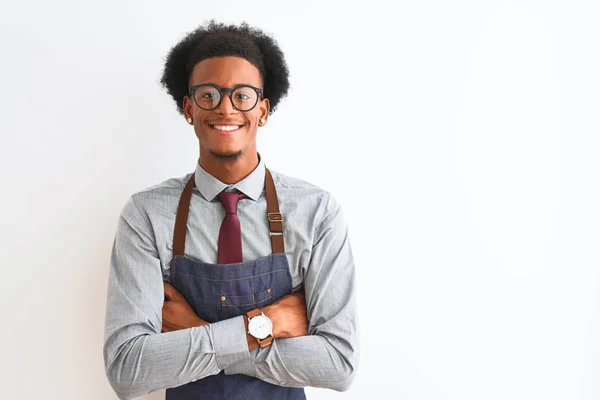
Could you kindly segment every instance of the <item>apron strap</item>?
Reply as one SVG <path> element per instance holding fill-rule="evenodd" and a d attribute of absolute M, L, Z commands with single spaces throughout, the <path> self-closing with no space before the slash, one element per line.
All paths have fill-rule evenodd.
<path fill-rule="evenodd" d="M 273 179 L 269 170 L 265 168 L 265 193 L 267 205 L 267 218 L 269 222 L 269 228 L 273 253 L 285 253 L 284 247 L 283 226 L 282 222 L 283 218 L 280 212 L 277 195 Z M 195 174 L 193 172 L 186 185 L 180 198 L 176 216 L 173 240 L 173 257 L 184 255 L 187 224 L 192 193 L 194 185 Z"/>
<path fill-rule="evenodd" d="M 194 185 L 195 174 L 193 172 L 185 187 L 179 201 L 175 224 L 173 242 L 173 257 L 184 255 L 187 224 L 189 210 L 189 206 L 191 201 L 191 197 Z"/>
<path fill-rule="evenodd" d="M 267 207 L 267 218 L 269 222 L 269 226 L 272 248 L 272 253 L 285 253 L 284 245 L 283 226 L 283 218 L 280 212 L 276 190 L 274 184 L 273 178 L 269 170 L 265 168 L 265 192 Z"/>

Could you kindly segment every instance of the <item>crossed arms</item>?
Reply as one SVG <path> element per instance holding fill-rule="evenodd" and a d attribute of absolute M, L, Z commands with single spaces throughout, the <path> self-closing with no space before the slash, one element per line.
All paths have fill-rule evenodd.
<path fill-rule="evenodd" d="M 208 324 L 191 312 L 172 289 L 164 286 L 161 265 L 148 216 L 140 211 L 131 198 L 120 216 L 111 258 L 105 330 L 104 359 L 108 379 L 120 399 L 131 399 L 161 389 L 179 386 L 223 371 L 227 374 L 245 374 L 281 386 L 298 387 L 313 386 L 345 391 L 352 382 L 358 359 L 355 308 L 354 269 L 346 225 L 337 204 L 330 202 L 328 211 L 315 232 L 310 262 L 305 272 L 303 283 L 305 294 L 293 294 L 262 310 L 274 321 L 274 341 L 268 348 L 257 351 L 255 339 L 248 337 L 243 316 Z"/>

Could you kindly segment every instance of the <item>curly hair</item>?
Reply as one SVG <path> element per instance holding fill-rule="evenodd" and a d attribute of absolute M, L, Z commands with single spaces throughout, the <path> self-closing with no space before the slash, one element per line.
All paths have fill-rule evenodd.
<path fill-rule="evenodd" d="M 188 86 L 190 74 L 197 63 L 209 58 L 223 56 L 237 56 L 245 59 L 258 69 L 262 80 L 264 97 L 268 98 L 271 106 L 269 113 L 274 111 L 282 98 L 287 95 L 289 88 L 289 71 L 282 52 L 274 38 L 259 29 L 251 27 L 245 22 L 239 25 L 227 25 L 210 20 L 189 33 L 177 44 L 170 51 L 167 55 L 161 80 L 162 84 L 175 101 L 178 111 L 183 115 L 183 99 L 188 93 Z"/>

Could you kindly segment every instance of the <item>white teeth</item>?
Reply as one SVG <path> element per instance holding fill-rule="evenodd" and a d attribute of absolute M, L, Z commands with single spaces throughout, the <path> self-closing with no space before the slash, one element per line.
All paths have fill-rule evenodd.
<path fill-rule="evenodd" d="M 219 130 L 228 131 L 232 131 L 236 130 L 240 128 L 240 126 L 224 125 L 214 125 L 214 128 Z"/>

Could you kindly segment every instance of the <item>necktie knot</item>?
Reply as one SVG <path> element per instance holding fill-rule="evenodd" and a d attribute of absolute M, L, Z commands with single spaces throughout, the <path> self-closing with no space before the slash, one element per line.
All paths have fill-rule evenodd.
<path fill-rule="evenodd" d="M 217 195 L 220 202 L 221 202 L 227 214 L 237 214 L 237 207 L 239 199 L 246 197 L 243 193 L 231 192 L 227 192 L 223 191 Z"/>

